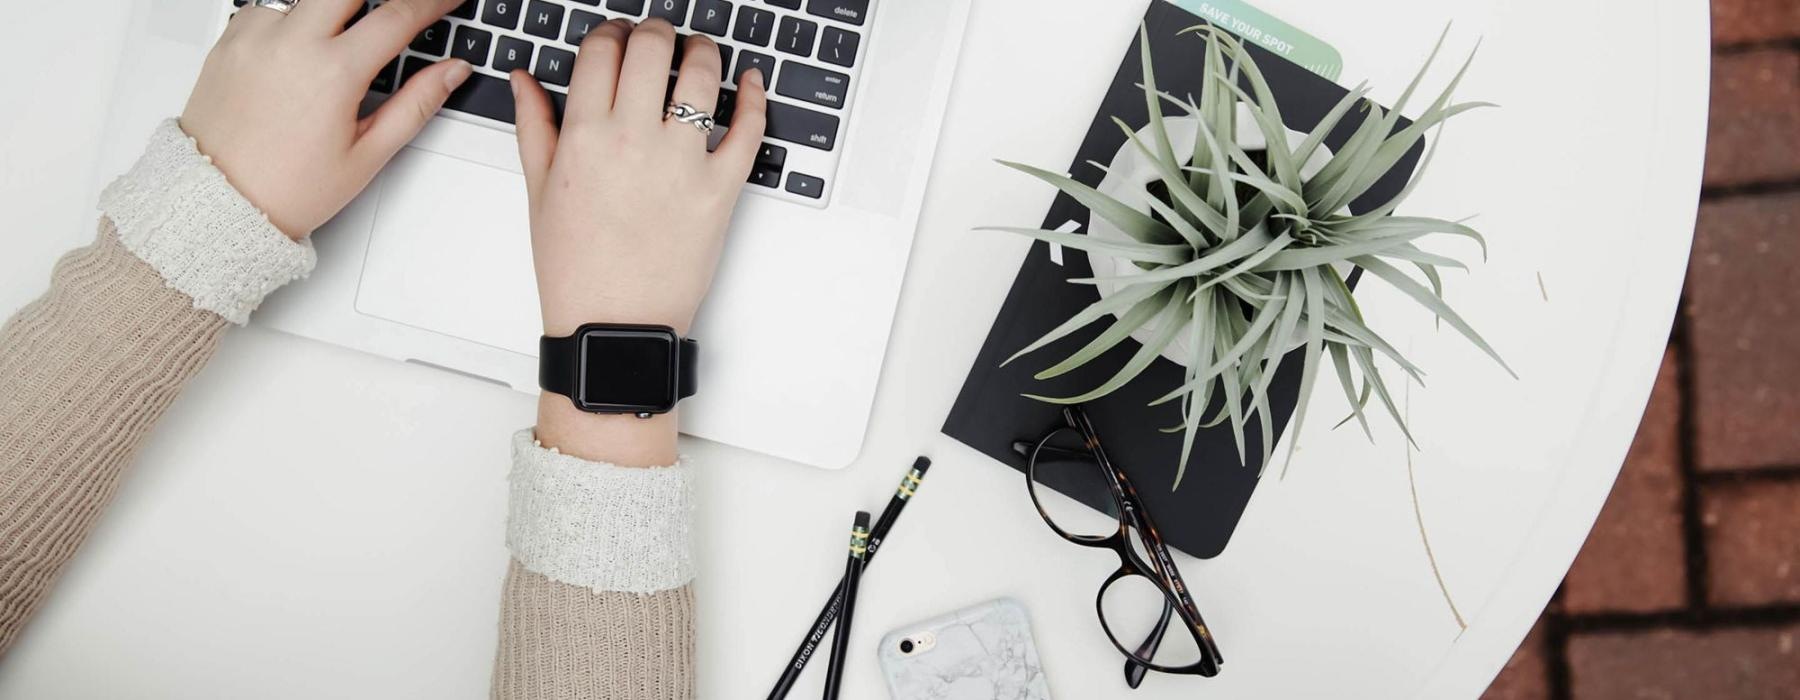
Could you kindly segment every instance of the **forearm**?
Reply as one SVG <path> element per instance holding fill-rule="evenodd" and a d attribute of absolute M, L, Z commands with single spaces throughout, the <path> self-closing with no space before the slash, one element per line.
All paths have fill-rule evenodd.
<path fill-rule="evenodd" d="M 620 700 L 664 700 L 694 697 L 692 576 L 690 532 L 692 477 L 688 466 L 672 458 L 666 467 L 634 468 L 580 458 L 555 449 L 528 430 L 514 436 L 507 542 L 513 558 L 503 596 L 499 646 L 493 678 L 493 696 L 499 700 L 601 698 Z"/>
<path fill-rule="evenodd" d="M 16 314 L 0 331 L 0 653 L 4 653 L 110 501 L 122 473 L 146 435 L 189 379 L 209 360 L 228 324 L 220 315 L 194 308 L 189 299 L 168 287 L 153 269 L 124 249 L 107 222 L 94 244 L 70 253 L 57 265 L 49 291 Z"/>
<path fill-rule="evenodd" d="M 267 292 L 311 268 L 312 250 L 285 238 L 237 194 L 171 123 L 158 130 L 140 164 L 106 191 L 100 233 L 94 244 L 72 252 L 56 266 L 49 290 L 0 326 L 0 654 L 7 649 L 100 516 L 148 432 L 213 353 L 232 320 L 241 321 Z"/>

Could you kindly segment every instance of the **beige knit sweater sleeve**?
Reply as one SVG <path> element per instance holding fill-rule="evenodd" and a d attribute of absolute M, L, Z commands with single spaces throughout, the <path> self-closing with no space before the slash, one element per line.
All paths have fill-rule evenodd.
<path fill-rule="evenodd" d="M 266 294 L 312 269 L 311 246 L 287 240 L 226 182 L 172 120 L 159 128 L 139 163 L 103 194 L 100 232 L 94 243 L 65 255 L 53 272 L 49 290 L 0 325 L 0 657 L 4 657 L 100 516 L 149 431 L 214 352 L 227 328 L 244 321 Z M 629 470 L 577 460 L 535 444 L 528 431 L 515 437 L 509 544 L 516 555 L 506 575 L 492 693 L 497 698 L 660 700 L 694 695 L 692 566 L 688 561 L 689 477 L 685 465 L 658 470 Z"/>

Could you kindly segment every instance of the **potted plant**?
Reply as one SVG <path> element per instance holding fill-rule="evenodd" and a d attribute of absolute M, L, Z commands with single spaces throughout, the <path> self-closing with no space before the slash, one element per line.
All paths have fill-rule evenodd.
<path fill-rule="evenodd" d="M 1205 40 L 1203 87 L 1198 98 L 1161 93 L 1156 86 L 1147 32 L 1140 32 L 1148 125 L 1138 130 L 1115 118 L 1128 141 L 1095 187 L 1030 165 L 1002 162 L 1058 188 L 1091 211 L 1087 234 L 1009 227 L 993 227 L 1086 253 L 1095 276 L 1070 281 L 1096 287 L 1099 299 L 1006 361 L 1034 352 L 1087 326 L 1109 320 L 1104 332 L 1036 377 L 1042 381 L 1074 371 L 1131 338 L 1140 346 L 1111 378 L 1079 396 L 1030 398 L 1060 404 L 1084 403 L 1108 395 L 1133 380 L 1160 356 L 1184 366 L 1186 379 L 1150 405 L 1178 403 L 1184 444 L 1174 485 L 1179 486 L 1198 431 L 1230 423 L 1241 461 L 1246 461 L 1244 431 L 1252 419 L 1272 435 L 1269 385 L 1288 353 L 1303 347 L 1300 392 L 1293 426 L 1297 435 L 1321 365 L 1329 358 L 1356 420 L 1370 436 L 1365 410 L 1372 399 L 1379 401 L 1410 441 L 1412 437 L 1376 360 L 1383 356 L 1416 382 L 1422 372 L 1366 323 L 1346 278 L 1356 269 L 1392 286 L 1467 338 L 1511 373 L 1496 351 L 1443 300 L 1442 268 L 1468 269 L 1458 260 L 1418 248 L 1417 240 L 1432 235 L 1465 236 L 1487 253 L 1484 237 L 1460 222 L 1395 214 L 1431 162 L 1435 141 L 1406 188 L 1391 200 L 1356 215 L 1348 208 L 1436 127 L 1485 103 L 1452 103 L 1451 96 L 1469 66 L 1468 62 L 1415 121 L 1402 126 L 1400 117 L 1442 46 L 1441 42 L 1390 111 L 1366 99 L 1366 85 L 1350 91 L 1309 134 L 1290 131 L 1254 59 L 1236 38 L 1208 24 L 1182 31 Z M 1353 135 L 1334 153 L 1325 146 L 1326 136 L 1342 124 L 1355 124 Z M 1267 467 L 1274 443 L 1266 439 L 1258 464 Z"/>

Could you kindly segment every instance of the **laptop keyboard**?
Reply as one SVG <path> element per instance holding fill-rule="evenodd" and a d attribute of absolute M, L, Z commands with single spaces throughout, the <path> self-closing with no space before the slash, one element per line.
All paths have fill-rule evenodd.
<path fill-rule="evenodd" d="M 869 33 L 873 0 L 469 0 L 415 37 L 403 55 L 384 68 L 370 89 L 389 94 L 409 77 L 440 59 L 461 58 L 476 68 L 468 81 L 448 100 L 445 110 L 491 127 L 514 123 L 514 106 L 507 75 L 516 68 L 530 71 L 544 85 L 561 113 L 581 40 L 595 27 L 609 19 L 661 17 L 675 26 L 681 39 L 699 32 L 718 42 L 725 73 L 718 106 L 713 112 L 717 123 L 729 129 L 736 103 L 737 80 L 747 69 L 761 68 L 770 88 L 765 142 L 749 180 L 750 190 L 818 207 L 828 200 L 842 148 L 842 140 Z M 679 66 L 683 41 L 678 41 L 674 65 Z M 382 0 L 369 0 L 357 19 Z M 233 8 L 245 6 L 247 0 L 232 0 Z"/>

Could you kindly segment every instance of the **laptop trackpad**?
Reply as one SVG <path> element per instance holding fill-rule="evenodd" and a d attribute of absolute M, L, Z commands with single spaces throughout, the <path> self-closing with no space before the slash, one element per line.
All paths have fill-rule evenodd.
<path fill-rule="evenodd" d="M 403 149 L 376 182 L 378 201 L 356 302 L 357 311 L 380 318 L 533 356 L 541 329 L 530 247 L 527 196 L 521 176 L 473 162 L 411 148 Z"/>

